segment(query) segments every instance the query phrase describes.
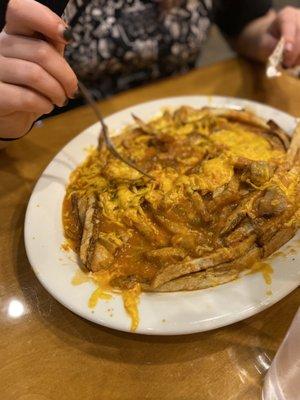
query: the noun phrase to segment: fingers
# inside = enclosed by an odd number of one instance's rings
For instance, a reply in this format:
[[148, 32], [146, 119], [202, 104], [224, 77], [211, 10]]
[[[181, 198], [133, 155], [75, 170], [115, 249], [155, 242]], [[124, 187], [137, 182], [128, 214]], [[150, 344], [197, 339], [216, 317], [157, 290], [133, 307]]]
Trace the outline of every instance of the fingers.
[[39, 39], [20, 36], [13, 36], [2, 33], [0, 37], [0, 47], [2, 56], [9, 58], [13, 58], [26, 61], [37, 64], [56, 80], [59, 82], [68, 97], [72, 98], [77, 90], [77, 79], [75, 74], [61, 54], [48, 43]]
[[300, 12], [298, 9], [291, 7], [286, 7], [279, 12], [276, 21], [277, 29], [280, 35], [284, 37], [285, 43], [284, 57], [283, 62], [285, 66], [290, 67], [295, 65], [300, 54]]
[[33, 0], [10, 0], [7, 10], [6, 17], [6, 24], [5, 31], [10, 34], [31, 35], [35, 32], [37, 32], [48, 38], [61, 43], [67, 43], [70, 38], [70, 31], [64, 21], [48, 8], [45, 6]]
[[33, 122], [41, 115], [50, 113], [53, 109], [55, 104], [61, 106], [65, 102], [66, 96], [73, 97], [77, 89], [77, 79], [74, 73], [63, 57], [65, 44], [70, 40], [70, 31], [65, 22], [49, 9], [38, 2], [33, 0], [10, 0], [7, 8], [5, 29], [0, 33], [0, 124], [2, 137], [18, 137], [24, 135], [30, 128]]
[[49, 41], [58, 52], [60, 55], [64, 57], [65, 49], [65, 44], [59, 43], [57, 43], [53, 41]]
[[295, 51], [295, 47], [297, 39], [297, 21], [294, 13], [288, 9], [284, 11], [286, 12], [279, 13], [279, 22], [281, 34], [284, 38], [285, 42], [284, 60], [284, 64], [288, 66], [292, 65], [296, 58]]
[[300, 55], [300, 23], [299, 21], [297, 28], [296, 26], [295, 36], [293, 41], [290, 40], [292, 39], [285, 39], [286, 43], [285, 44], [284, 55], [283, 62], [284, 66], [289, 67], [295, 66]]
[[66, 103], [66, 95], [64, 90], [57, 80], [55, 79], [42, 68], [38, 65], [30, 62], [21, 60], [2, 57], [0, 55], [0, 81], [11, 84], [19, 85], [33, 89], [49, 99], [54, 104], [60, 107]]
[[[294, 47], [294, 53], [292, 58], [293, 59], [289, 61], [289, 65], [292, 66], [299, 65], [300, 49], [300, 20], [298, 23], [297, 30], [296, 41]], [[299, 13], [299, 17], [300, 19], [300, 15]]]
[[296, 14], [291, 10], [293, 9], [288, 7], [280, 12], [279, 12], [278, 16], [278, 20], [280, 27], [281, 35], [285, 37], [284, 38], [286, 43], [294, 44], [296, 38], [297, 26]]
[[48, 99], [36, 92], [30, 89], [1, 82], [0, 83], [0, 103], [1, 117], [4, 117], [6, 115], [10, 115], [12, 112], [19, 111], [41, 115], [50, 113], [53, 110], [54, 106]]

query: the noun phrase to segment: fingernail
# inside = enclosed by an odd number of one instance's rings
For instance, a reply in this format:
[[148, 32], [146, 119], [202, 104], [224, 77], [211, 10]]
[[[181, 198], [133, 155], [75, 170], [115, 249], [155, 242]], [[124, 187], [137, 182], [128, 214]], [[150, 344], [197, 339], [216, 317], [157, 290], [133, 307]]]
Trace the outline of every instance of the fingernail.
[[64, 25], [60, 25], [59, 28], [59, 32], [63, 39], [67, 42], [71, 41], [73, 37], [72, 31], [70, 27]]
[[293, 50], [293, 43], [289, 42], [288, 41], [285, 45], [285, 51], [290, 52], [294, 51]]
[[70, 27], [66, 27], [63, 33], [63, 36], [66, 41], [69, 42], [73, 37], [72, 31]]
[[72, 99], [76, 99], [76, 98], [80, 97], [80, 92], [78, 88], [77, 89], [74, 93], [70, 98]]

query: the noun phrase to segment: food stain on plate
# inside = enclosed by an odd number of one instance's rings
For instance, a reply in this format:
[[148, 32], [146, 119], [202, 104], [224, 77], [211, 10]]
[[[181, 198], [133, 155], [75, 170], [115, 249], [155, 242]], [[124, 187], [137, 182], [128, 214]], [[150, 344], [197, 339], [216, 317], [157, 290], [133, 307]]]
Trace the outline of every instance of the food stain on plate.
[[106, 292], [102, 289], [99, 286], [98, 288], [94, 290], [94, 291], [90, 297], [88, 303], [88, 307], [91, 308], [95, 308], [98, 303], [99, 300], [110, 300], [112, 297], [112, 295]]
[[272, 276], [273, 272], [274, 272], [272, 267], [269, 263], [262, 261], [258, 261], [252, 265], [250, 274], [251, 273], [261, 272], [264, 280], [267, 286], [267, 289], [266, 294], [268, 295], [272, 295], [272, 291], [271, 287], [272, 281]]
[[85, 272], [80, 269], [78, 269], [72, 279], [71, 283], [75, 286], [79, 285], [83, 283], [92, 281], [91, 277], [90, 277], [88, 272]]
[[83, 148], [84, 152], [85, 152], [89, 155], [94, 151], [96, 147], [92, 145], [88, 145], [90, 146], [87, 146]]
[[297, 254], [297, 252], [294, 246], [292, 245], [291, 245], [287, 247], [287, 254], [285, 255], [289, 255], [288, 256]]
[[131, 318], [131, 331], [135, 331], [137, 329], [139, 322], [139, 316], [138, 307], [141, 291], [140, 285], [135, 285], [132, 289], [124, 290], [122, 291], [122, 295], [124, 306], [125, 309], [130, 316]]
[[139, 322], [139, 315], [138, 308], [141, 289], [139, 284], [135, 284], [132, 288], [121, 290], [112, 287], [110, 284], [112, 277], [111, 273], [108, 271], [99, 272], [89, 274], [98, 286], [100, 290], [97, 292], [99, 297], [98, 300], [105, 297], [108, 293], [111, 297], [112, 294], [117, 294], [122, 296], [124, 308], [131, 320], [131, 331], [135, 331], [137, 329]]
[[282, 251], [278, 251], [276, 252], [269, 257], [269, 260], [273, 260], [279, 257], [283, 257], [287, 255]]
[[71, 249], [72, 251], [72, 249], [68, 241], [66, 239], [61, 245], [61, 247], [60, 245], [62, 251], [69, 252]]
[[[100, 300], [104, 300], [108, 301], [113, 298], [113, 294], [117, 294], [122, 296], [124, 306], [125, 310], [131, 319], [131, 331], [135, 331], [137, 329], [139, 322], [139, 315], [138, 308], [139, 300], [141, 292], [140, 285], [136, 285], [132, 288], [127, 290], [122, 291], [122, 292], [111, 288], [109, 285], [110, 276], [106, 272], [100, 273], [92, 273], [78, 269], [72, 279], [71, 283], [75, 286], [80, 285], [87, 282], [92, 282], [98, 286], [92, 293], [88, 301], [88, 307], [92, 309], [92, 313], [94, 313], [94, 309], [97, 305]], [[107, 310], [110, 311], [110, 317], [113, 317], [112, 308]]]

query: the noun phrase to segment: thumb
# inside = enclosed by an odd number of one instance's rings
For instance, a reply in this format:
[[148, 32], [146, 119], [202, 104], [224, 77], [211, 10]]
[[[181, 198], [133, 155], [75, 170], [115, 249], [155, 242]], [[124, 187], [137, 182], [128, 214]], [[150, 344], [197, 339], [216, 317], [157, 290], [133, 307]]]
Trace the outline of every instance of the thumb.
[[280, 12], [270, 28], [270, 33], [279, 38], [283, 37], [285, 41], [285, 49], [283, 57], [283, 62], [285, 66], [291, 66], [296, 60], [297, 56], [297, 52], [293, 51], [296, 43], [297, 37], [297, 25], [296, 10], [289, 7], [287, 7]]

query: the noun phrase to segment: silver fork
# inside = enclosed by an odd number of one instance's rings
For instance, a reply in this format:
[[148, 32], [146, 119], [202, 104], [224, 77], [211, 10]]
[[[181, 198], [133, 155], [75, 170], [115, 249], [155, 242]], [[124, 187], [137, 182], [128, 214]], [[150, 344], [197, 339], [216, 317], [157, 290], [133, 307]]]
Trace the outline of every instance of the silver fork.
[[101, 125], [102, 130], [100, 136], [102, 133], [105, 144], [107, 148], [111, 153], [113, 155], [118, 159], [130, 167], [141, 173], [143, 175], [153, 180], [153, 177], [135, 165], [130, 161], [122, 156], [117, 150], [111, 140], [108, 132], [108, 128], [104, 121], [101, 113], [95, 101], [92, 97], [89, 91], [83, 83], [79, 81], [78, 84], [79, 89], [91, 108], [92, 108], [97, 118]]

